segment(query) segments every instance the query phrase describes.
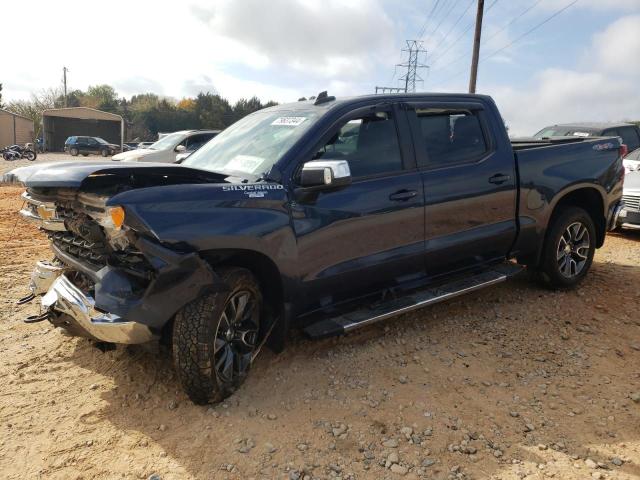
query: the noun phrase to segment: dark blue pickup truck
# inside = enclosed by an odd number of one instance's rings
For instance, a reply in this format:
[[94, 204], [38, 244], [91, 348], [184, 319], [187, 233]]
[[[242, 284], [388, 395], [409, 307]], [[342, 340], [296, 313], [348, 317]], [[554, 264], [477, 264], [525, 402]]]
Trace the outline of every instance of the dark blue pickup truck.
[[582, 280], [619, 211], [624, 174], [619, 137], [510, 141], [495, 103], [488, 96], [456, 94], [377, 95], [336, 100], [324, 92], [315, 99], [265, 109], [248, 116], [229, 127], [179, 165], [158, 164], [62, 163], [19, 168], [5, 175], [4, 182], [25, 184], [23, 216], [35, 222], [50, 239], [54, 260], [38, 262], [32, 277], [31, 294], [20, 302], [40, 298], [43, 313], [26, 321], [47, 321], [76, 335], [110, 343], [139, 343], [163, 339], [172, 345], [176, 369], [187, 393], [196, 403], [218, 402], [241, 384], [262, 345], [282, 350], [289, 328], [295, 326], [314, 338], [338, 334], [505, 280], [525, 267], [553, 288], [570, 288]]

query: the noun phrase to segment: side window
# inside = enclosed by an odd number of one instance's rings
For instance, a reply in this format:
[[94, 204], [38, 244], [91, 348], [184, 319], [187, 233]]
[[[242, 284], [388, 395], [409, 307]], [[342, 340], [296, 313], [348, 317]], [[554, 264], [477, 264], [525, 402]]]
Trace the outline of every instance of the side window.
[[457, 163], [475, 161], [488, 151], [488, 145], [477, 112], [463, 111], [456, 111], [425, 108], [427, 109], [416, 109], [415, 112], [420, 130], [422, 143], [417, 143], [416, 148], [424, 148], [427, 153], [427, 166], [444, 166]]
[[214, 134], [197, 134], [192, 136], [187, 139], [187, 145], [186, 143], [187, 150], [193, 150], [198, 148], [215, 136]]
[[88, 138], [87, 139], [87, 143], [91, 146], [95, 146], [97, 143], [95, 139], [90, 137]]
[[632, 127], [626, 127], [618, 129], [619, 133], [623, 140], [623, 143], [626, 144], [630, 152], [640, 147], [640, 138], [636, 129]]
[[347, 121], [317, 153], [314, 158], [337, 159], [348, 160], [353, 178], [364, 177], [400, 171], [403, 167], [395, 121], [390, 112], [378, 112], [374, 114], [355, 118]]

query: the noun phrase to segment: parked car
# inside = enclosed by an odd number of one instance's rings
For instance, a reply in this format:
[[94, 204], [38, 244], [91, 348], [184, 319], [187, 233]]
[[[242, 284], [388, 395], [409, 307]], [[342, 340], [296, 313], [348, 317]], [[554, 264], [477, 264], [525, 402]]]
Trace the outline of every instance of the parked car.
[[90, 154], [99, 154], [104, 157], [112, 155], [120, 149], [120, 145], [112, 144], [99, 137], [77, 136], [70, 136], [65, 142], [64, 151], [74, 156], [80, 155], [87, 156]]
[[640, 148], [638, 148], [626, 155], [624, 159], [624, 165], [627, 172], [636, 171], [640, 171]]
[[171, 163], [175, 162], [177, 153], [181, 153], [188, 150], [191, 144], [200, 144], [209, 140], [218, 134], [219, 130], [187, 130], [172, 133], [165, 136], [156, 142], [145, 148], [119, 154], [112, 157], [113, 161], [134, 162], [152, 162]]
[[193, 153], [207, 143], [211, 139], [207, 139], [200, 142], [190, 142], [186, 148], [183, 152], [177, 154], [175, 158], [175, 163], [181, 163]]
[[577, 124], [562, 124], [545, 127], [534, 135], [535, 138], [548, 138], [564, 136], [596, 137], [601, 136], [617, 136], [621, 138], [623, 142], [627, 147], [628, 152], [624, 164], [628, 171], [632, 171], [640, 168], [640, 161], [628, 157], [640, 149], [640, 126], [629, 123], [579, 123]]
[[627, 228], [640, 229], [640, 171], [632, 171], [626, 175], [624, 184], [623, 197], [622, 197], [624, 205], [618, 216], [616, 224], [620, 227]]
[[138, 146], [139, 142], [124, 142], [123, 145], [124, 151], [129, 151], [138, 148]]
[[262, 344], [281, 351], [290, 327], [302, 328], [311, 339], [336, 335], [506, 280], [525, 266], [552, 288], [572, 288], [582, 281], [620, 208], [624, 174], [620, 138], [576, 138], [570, 141], [533, 140], [511, 143], [495, 103], [489, 96], [460, 94], [415, 94], [375, 95], [337, 100], [324, 92], [315, 99], [272, 107], [253, 113], [226, 129], [179, 165], [115, 163], [20, 167], [4, 175], [4, 181], [26, 185], [24, 216], [36, 222], [50, 237], [55, 261], [39, 261], [32, 276], [31, 293], [22, 303], [41, 296], [42, 314], [27, 321], [47, 321], [72, 333], [108, 343], [141, 343], [162, 339], [171, 343], [177, 375], [192, 401], [201, 404], [220, 401], [240, 386]]

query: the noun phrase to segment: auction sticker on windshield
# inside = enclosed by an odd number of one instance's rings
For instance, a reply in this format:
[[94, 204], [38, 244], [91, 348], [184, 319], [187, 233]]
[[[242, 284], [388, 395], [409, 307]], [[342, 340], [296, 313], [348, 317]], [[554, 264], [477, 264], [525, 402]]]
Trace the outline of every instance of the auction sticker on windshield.
[[298, 126], [303, 123], [306, 119], [306, 117], [279, 117], [272, 122], [271, 125], [278, 126]]
[[224, 167], [228, 170], [252, 173], [261, 165], [264, 160], [263, 158], [257, 156], [247, 155], [237, 155]]

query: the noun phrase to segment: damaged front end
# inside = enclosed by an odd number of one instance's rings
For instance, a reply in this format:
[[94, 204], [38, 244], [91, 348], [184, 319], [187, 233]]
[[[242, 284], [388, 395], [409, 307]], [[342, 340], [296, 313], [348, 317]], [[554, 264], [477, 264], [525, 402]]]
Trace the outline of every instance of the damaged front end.
[[37, 298], [41, 301], [41, 314], [27, 318], [27, 322], [48, 321], [71, 334], [104, 342], [130, 344], [147, 342], [159, 338], [164, 327], [181, 307], [219, 284], [212, 269], [196, 252], [179, 252], [162, 245], [146, 232], [136, 231], [124, 222], [124, 208], [107, 206], [109, 195], [94, 191], [87, 192], [74, 188], [55, 188], [40, 187], [28, 189], [23, 195], [25, 204], [20, 213], [22, 217], [34, 223], [49, 237], [54, 260], [38, 262], [32, 274], [30, 286], [31, 294], [17, 303], [25, 303]]

